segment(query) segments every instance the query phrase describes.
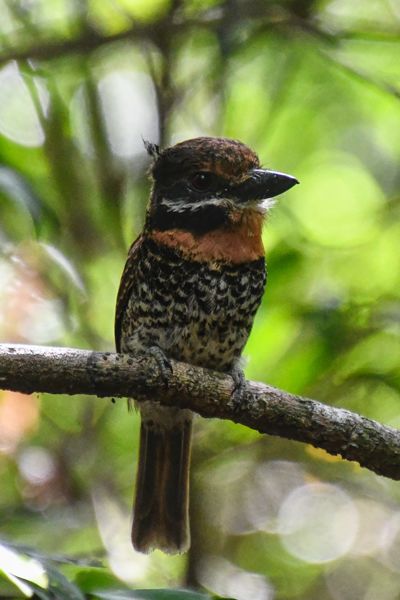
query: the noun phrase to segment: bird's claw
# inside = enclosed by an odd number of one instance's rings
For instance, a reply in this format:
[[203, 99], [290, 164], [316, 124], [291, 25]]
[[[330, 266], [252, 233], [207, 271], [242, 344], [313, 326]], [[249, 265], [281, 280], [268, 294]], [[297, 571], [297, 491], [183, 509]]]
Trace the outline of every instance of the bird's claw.
[[242, 408], [243, 408], [243, 394], [246, 382], [244, 372], [239, 366], [234, 366], [230, 373], [230, 374], [234, 382], [234, 387], [230, 398], [229, 405], [233, 410], [235, 412]]
[[161, 348], [157, 346], [151, 346], [145, 352], [146, 356], [150, 356], [154, 358], [160, 371], [160, 375], [164, 383], [168, 383], [170, 376], [172, 372], [172, 368], [171, 364], [169, 360]]

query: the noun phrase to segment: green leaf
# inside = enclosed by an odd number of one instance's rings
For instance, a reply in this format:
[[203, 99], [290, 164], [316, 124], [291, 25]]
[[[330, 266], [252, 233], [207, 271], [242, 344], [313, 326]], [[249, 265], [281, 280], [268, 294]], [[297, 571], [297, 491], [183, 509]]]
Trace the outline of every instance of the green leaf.
[[84, 596], [77, 586], [70, 582], [65, 576], [46, 561], [44, 564], [49, 580], [49, 589], [52, 594], [51, 598], [59, 600], [84, 600]]
[[7, 547], [1, 544], [0, 547], [0, 571], [6, 579], [7, 579], [25, 596], [32, 596], [32, 583], [44, 589], [48, 586], [48, 578], [44, 568], [39, 561], [17, 552], [13, 549]]
[[0, 572], [26, 597], [31, 597], [34, 592], [36, 596], [44, 600], [84, 600], [84, 597], [80, 590], [46, 560], [39, 560], [28, 555], [29, 551], [25, 554], [5, 544], [0, 544]]
[[22, 578], [17, 578], [21, 585], [25, 586], [26, 585], [29, 590], [29, 594], [25, 594], [30, 597], [35, 595], [35, 599], [38, 598], [38, 600], [53, 600], [55, 598], [51, 592], [45, 590], [39, 586]]
[[82, 569], [74, 576], [74, 582], [79, 588], [81, 590], [86, 593], [101, 589], [107, 589], [112, 591], [113, 588], [121, 588], [121, 582], [110, 572], [103, 568], [89, 568], [87, 569]]

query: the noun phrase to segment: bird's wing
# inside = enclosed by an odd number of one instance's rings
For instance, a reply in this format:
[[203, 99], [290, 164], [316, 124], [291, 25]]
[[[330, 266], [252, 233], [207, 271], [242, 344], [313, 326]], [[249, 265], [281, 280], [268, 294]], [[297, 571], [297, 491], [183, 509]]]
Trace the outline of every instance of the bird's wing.
[[121, 352], [121, 331], [123, 318], [131, 293], [133, 281], [134, 281], [136, 274], [138, 252], [142, 241], [142, 236], [139, 236], [130, 247], [126, 263], [123, 271], [117, 296], [117, 301], [115, 319], [115, 340], [117, 352]]

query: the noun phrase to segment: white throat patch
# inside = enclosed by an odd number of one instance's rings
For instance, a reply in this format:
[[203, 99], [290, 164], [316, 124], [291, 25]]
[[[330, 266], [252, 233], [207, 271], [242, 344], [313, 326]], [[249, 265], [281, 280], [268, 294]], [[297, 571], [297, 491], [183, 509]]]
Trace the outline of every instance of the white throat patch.
[[170, 199], [162, 198], [159, 205], [166, 207], [172, 212], [178, 213], [189, 212], [194, 213], [206, 207], [211, 206], [222, 207], [234, 210], [238, 210], [250, 207], [260, 213], [264, 213], [271, 209], [275, 204], [275, 199], [271, 198], [249, 202], [242, 206], [238, 205], [231, 198], [215, 197], [200, 202], [198, 201], [189, 201], [182, 198]]

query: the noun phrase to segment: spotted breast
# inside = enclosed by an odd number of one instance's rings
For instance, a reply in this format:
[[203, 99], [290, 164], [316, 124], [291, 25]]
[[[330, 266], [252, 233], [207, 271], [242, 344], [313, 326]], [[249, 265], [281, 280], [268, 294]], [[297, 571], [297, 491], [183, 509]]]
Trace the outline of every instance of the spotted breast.
[[[186, 141], [161, 151], [153, 143], [146, 146], [154, 160], [152, 169], [153, 186], [143, 231], [129, 252], [118, 294], [115, 327], [117, 351], [138, 353], [157, 350], [166, 359], [171, 358], [208, 368], [236, 374], [238, 362], [252, 327], [254, 316], [261, 300], [266, 280], [262, 227], [266, 211], [266, 200], [292, 187], [297, 181], [291, 176], [261, 168], [256, 153], [240, 142], [222, 138], [204, 138]], [[157, 547], [169, 553], [182, 552], [189, 548], [190, 537], [188, 516], [190, 448], [192, 413], [148, 400], [140, 403], [141, 421], [140, 445], [132, 535], [133, 546], [144, 553]]]

